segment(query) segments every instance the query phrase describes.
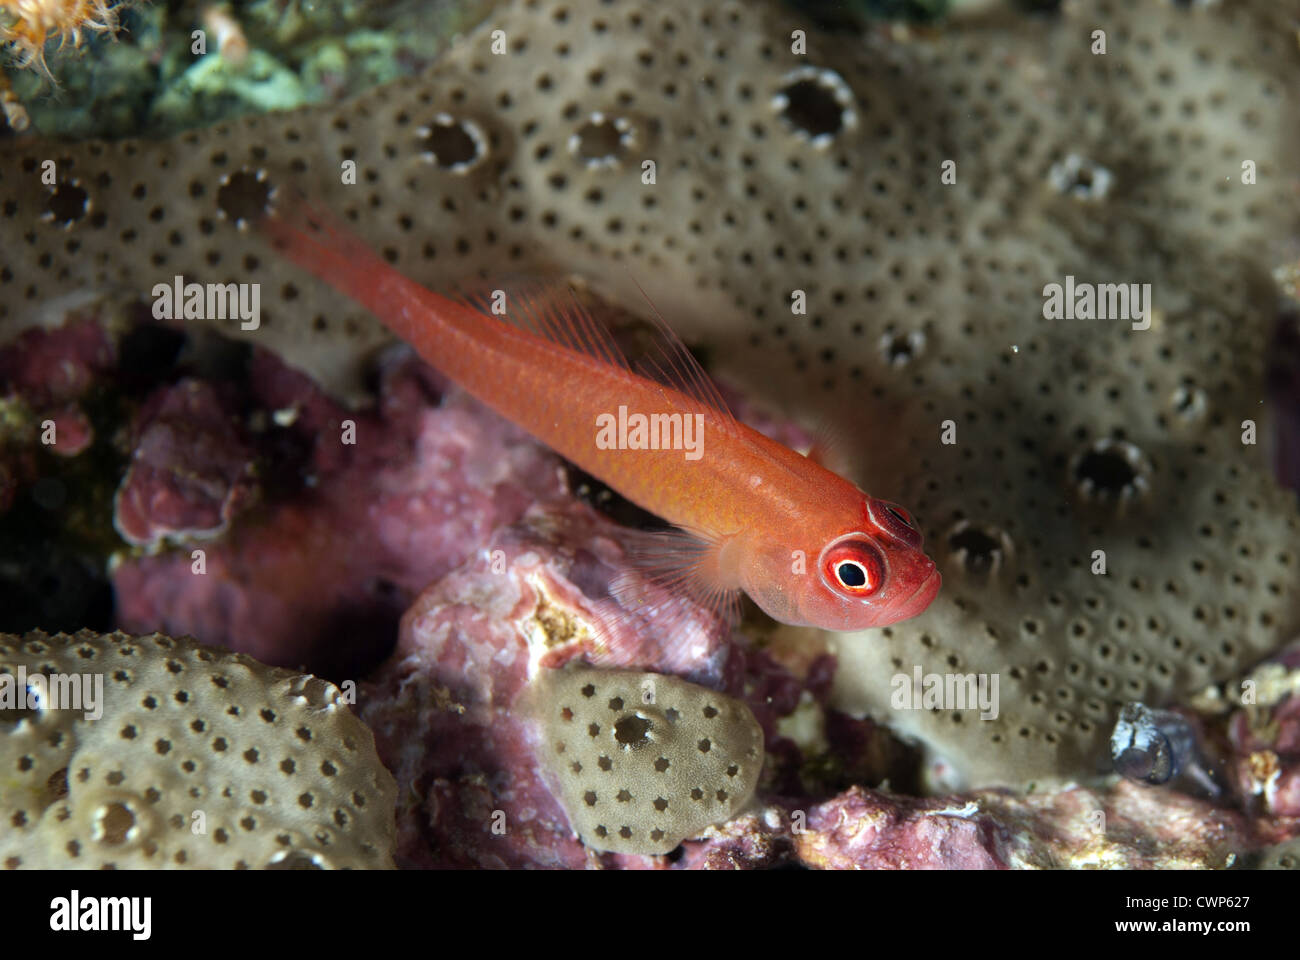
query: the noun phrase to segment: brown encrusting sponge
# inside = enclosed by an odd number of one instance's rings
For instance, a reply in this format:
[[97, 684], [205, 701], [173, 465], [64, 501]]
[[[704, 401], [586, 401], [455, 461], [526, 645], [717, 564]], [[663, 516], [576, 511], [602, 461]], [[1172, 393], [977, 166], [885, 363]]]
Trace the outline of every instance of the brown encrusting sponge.
[[763, 762], [763, 732], [744, 702], [674, 677], [651, 673], [567, 669], [543, 672], [536, 680], [529, 706], [539, 716], [542, 734], [538, 755], [554, 782], [571, 824], [586, 845], [596, 849], [635, 854], [666, 854], [684, 840], [739, 813], [753, 794]]
[[[75, 635], [0, 635], [0, 678], [20, 683], [18, 709], [0, 711], [0, 861], [5, 868], [392, 868], [395, 837], [395, 783], [376, 755], [372, 734], [347, 708], [337, 687], [321, 679], [263, 665], [251, 658], [156, 634], [138, 637], [83, 631]], [[55, 685], [35, 678], [59, 678], [58, 694], [76, 689], [89, 695], [74, 710], [54, 701]], [[46, 700], [29, 702], [28, 691], [45, 686]]]

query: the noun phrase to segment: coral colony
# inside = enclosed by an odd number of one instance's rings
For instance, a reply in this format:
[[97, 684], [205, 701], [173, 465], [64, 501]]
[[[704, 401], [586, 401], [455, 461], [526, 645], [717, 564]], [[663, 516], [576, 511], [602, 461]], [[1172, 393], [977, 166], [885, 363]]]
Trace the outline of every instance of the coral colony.
[[[834, 30], [799, 2], [523, 0], [491, 5], [350, 3], [202, 5], [176, 25], [154, 5], [0, 0], [0, 37], [10, 54], [0, 92], [0, 864], [20, 868], [575, 868], [1300, 867], [1300, 561], [1296, 155], [1300, 3], [1089, 0], [1056, 4], [956, 3], [923, 31], [887, 20], [867, 1]], [[61, 923], [100, 925], [108, 906], [70, 886]], [[832, 484], [853, 492], [849, 515], [828, 520]]]

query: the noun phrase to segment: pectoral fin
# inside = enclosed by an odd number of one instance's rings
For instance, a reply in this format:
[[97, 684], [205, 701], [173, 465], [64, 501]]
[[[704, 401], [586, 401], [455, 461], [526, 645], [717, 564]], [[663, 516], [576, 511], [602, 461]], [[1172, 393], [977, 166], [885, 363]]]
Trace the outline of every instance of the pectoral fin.
[[667, 621], [666, 629], [684, 628], [688, 610], [682, 605], [682, 599], [688, 599], [705, 608], [713, 616], [733, 626], [739, 619], [740, 589], [725, 576], [721, 555], [729, 539], [712, 537], [695, 531], [674, 528], [662, 531], [636, 531], [625, 537], [628, 569], [615, 578], [610, 590], [624, 608], [652, 613], [659, 619]]

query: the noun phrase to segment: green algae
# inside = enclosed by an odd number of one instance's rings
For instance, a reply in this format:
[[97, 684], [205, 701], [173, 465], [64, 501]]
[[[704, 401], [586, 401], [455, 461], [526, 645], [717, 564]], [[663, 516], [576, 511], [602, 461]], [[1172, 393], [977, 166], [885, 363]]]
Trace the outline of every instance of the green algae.
[[423, 69], [459, 34], [476, 24], [491, 5], [480, 0], [431, 0], [417, 4], [395, 4], [378, 0], [252, 0], [228, 5], [250, 44], [250, 55], [239, 65], [221, 58], [215, 37], [204, 34], [201, 47], [193, 34], [201, 28], [201, 4], [135, 4], [124, 10], [116, 36], [91, 36], [80, 49], [48, 47], [47, 58], [54, 83], [34, 70], [8, 69], [14, 90], [27, 110], [35, 133], [62, 139], [116, 139], [139, 136], [158, 138], [237, 117], [337, 100]]
[[156, 129], [176, 129], [193, 122], [206, 125], [243, 113], [293, 109], [306, 103], [306, 93], [297, 75], [264, 51], [252, 50], [244, 62], [236, 65], [217, 55], [208, 55], [195, 60], [150, 106], [150, 124]]

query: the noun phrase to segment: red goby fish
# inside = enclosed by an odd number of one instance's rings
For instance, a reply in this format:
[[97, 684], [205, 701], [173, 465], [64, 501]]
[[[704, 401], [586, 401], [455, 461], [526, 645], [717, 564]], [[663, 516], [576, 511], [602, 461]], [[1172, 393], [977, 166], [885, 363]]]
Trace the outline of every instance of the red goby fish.
[[633, 369], [606, 330], [573, 300], [498, 296], [491, 309], [440, 295], [406, 278], [363, 243], [320, 213], [300, 206], [262, 219], [261, 228], [284, 256], [361, 304], [432, 365], [487, 405], [629, 500], [679, 528], [647, 552], [659, 581], [680, 585], [716, 608], [732, 605], [741, 589], [767, 614], [784, 623], [846, 632], [889, 624], [920, 614], [936, 596], [942, 580], [910, 515], [899, 506], [870, 496], [826, 467], [736, 420], [699, 364], [660, 319], [660, 358]]

